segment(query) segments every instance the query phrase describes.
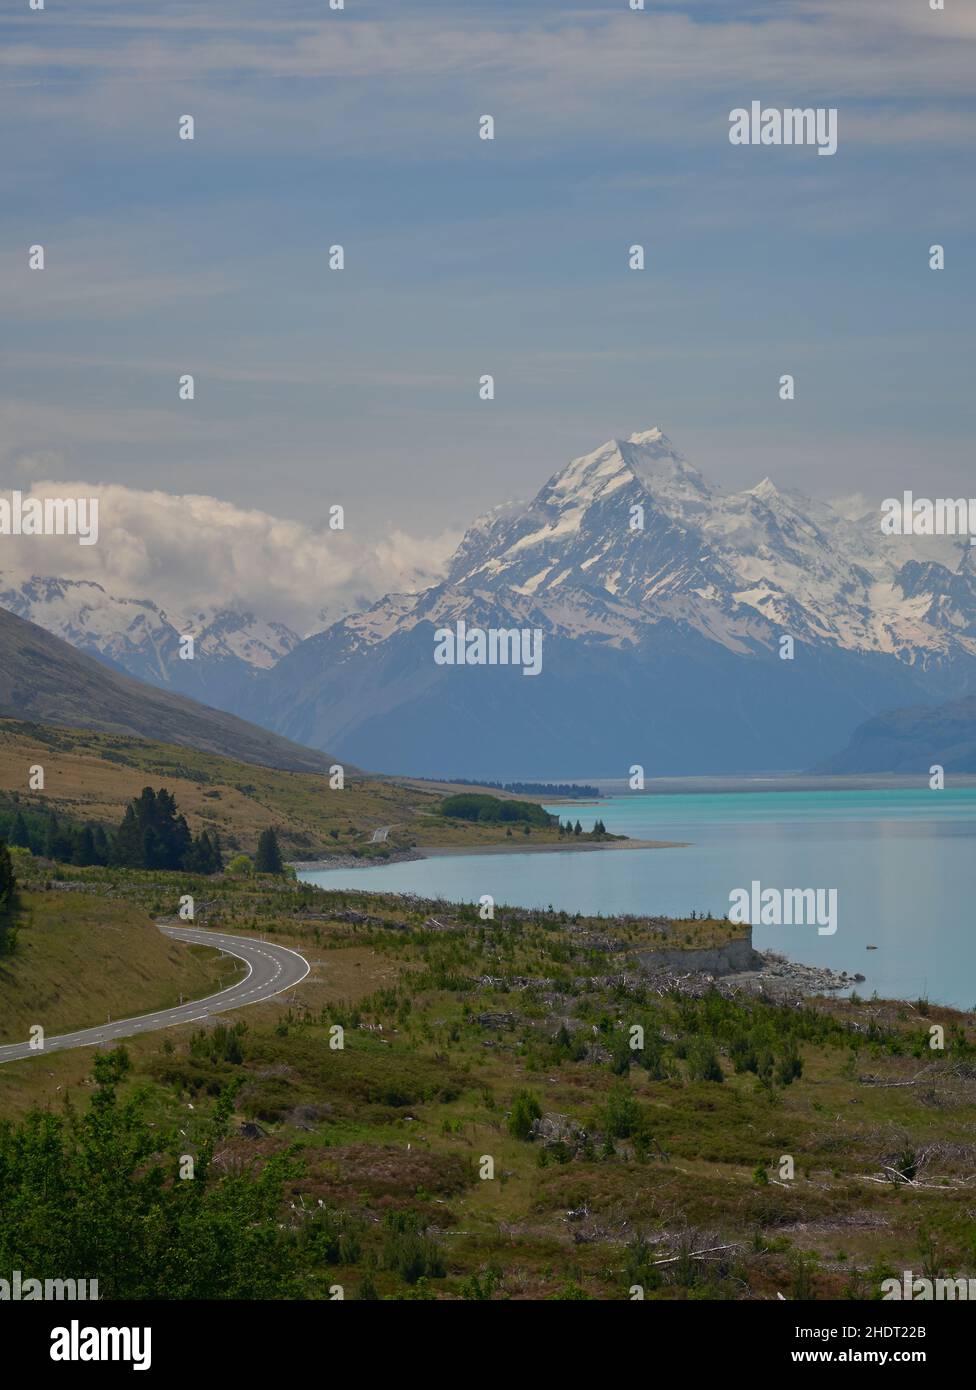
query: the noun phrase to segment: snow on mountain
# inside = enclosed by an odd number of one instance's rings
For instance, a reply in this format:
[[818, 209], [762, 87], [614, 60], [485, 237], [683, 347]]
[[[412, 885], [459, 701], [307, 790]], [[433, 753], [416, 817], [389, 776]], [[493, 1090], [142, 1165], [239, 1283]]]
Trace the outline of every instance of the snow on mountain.
[[969, 546], [952, 540], [882, 536], [878, 512], [850, 521], [826, 504], [777, 487], [768, 477], [744, 492], [728, 493], [710, 483], [657, 428], [609, 442], [571, 462], [548, 481], [532, 501], [488, 513], [468, 531], [455, 554], [445, 583], [414, 595], [390, 596], [344, 623], [353, 644], [378, 642], [421, 621], [447, 622], [467, 615], [472, 599], [486, 593], [515, 619], [532, 612], [549, 633], [619, 645], [639, 645], [663, 619], [681, 623], [734, 651], [773, 646], [784, 632], [803, 642], [855, 652], [894, 655], [912, 664], [947, 657], [957, 649], [976, 656], [976, 590]]
[[[429, 775], [488, 776], [624, 775], [634, 761], [667, 775], [799, 769], [834, 751], [865, 718], [887, 708], [959, 696], [976, 681], [976, 587], [970, 548], [957, 541], [886, 537], [880, 531], [880, 508], [852, 517], [765, 478], [742, 492], [725, 492], [686, 459], [659, 428], [601, 445], [558, 470], [529, 502], [507, 504], [479, 518], [463, 536], [443, 581], [413, 594], [394, 593], [302, 642], [251, 688], [255, 703], [238, 711], [302, 742], [334, 750], [363, 766]], [[533, 681], [510, 668], [438, 667], [433, 660], [434, 632], [463, 619], [471, 627], [541, 628], [545, 638], [543, 668]], [[794, 638], [795, 658], [781, 661], [781, 637]]]
[[[957, 538], [893, 537], [880, 532], [881, 505], [851, 513], [764, 479], [737, 493], [719, 488], [682, 455], [659, 428], [601, 445], [558, 470], [530, 500], [496, 507], [469, 526], [442, 580], [413, 593], [393, 593], [302, 641], [282, 625], [224, 609], [169, 616], [148, 599], [118, 598], [93, 583], [34, 578], [0, 592], [1, 604], [136, 675], [179, 690], [366, 768], [439, 776], [547, 778], [622, 776], [637, 761], [653, 776], [808, 768], [843, 745], [855, 727], [884, 710], [958, 698], [976, 686], [976, 549]], [[433, 659], [435, 630], [463, 619], [469, 627], [539, 628], [545, 636], [542, 670], [530, 681], [513, 667], [438, 666]], [[189, 631], [197, 638], [195, 660], [179, 661], [178, 636]], [[781, 660], [781, 638], [794, 638], [794, 660]]]
[[196, 611], [181, 620], [181, 632], [197, 634], [195, 641], [197, 650], [209, 656], [236, 657], [250, 666], [269, 670], [285, 654], [296, 646], [300, 640], [299, 636], [283, 623], [264, 620], [251, 613], [241, 613], [226, 609]]
[[[186, 615], [169, 615], [150, 599], [114, 596], [97, 582], [36, 575], [26, 579], [0, 574], [0, 606], [38, 625], [114, 667], [159, 686], [174, 688], [213, 701], [226, 686], [230, 700], [232, 680], [248, 680], [256, 671], [266, 670], [298, 644], [300, 637], [283, 624], [226, 609], [205, 609]], [[180, 638], [187, 635], [194, 636], [194, 657], [191, 662], [180, 659]]]

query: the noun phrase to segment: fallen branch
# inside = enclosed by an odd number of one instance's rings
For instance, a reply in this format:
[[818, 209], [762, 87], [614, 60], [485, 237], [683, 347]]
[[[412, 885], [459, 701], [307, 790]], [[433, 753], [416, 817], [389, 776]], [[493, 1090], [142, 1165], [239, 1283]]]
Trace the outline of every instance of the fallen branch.
[[742, 1248], [741, 1243], [732, 1243], [709, 1248], [701, 1251], [691, 1252], [686, 1255], [678, 1255], [657, 1260], [651, 1262], [654, 1266], [670, 1264], [688, 1258], [695, 1259], [704, 1258], [715, 1253]]

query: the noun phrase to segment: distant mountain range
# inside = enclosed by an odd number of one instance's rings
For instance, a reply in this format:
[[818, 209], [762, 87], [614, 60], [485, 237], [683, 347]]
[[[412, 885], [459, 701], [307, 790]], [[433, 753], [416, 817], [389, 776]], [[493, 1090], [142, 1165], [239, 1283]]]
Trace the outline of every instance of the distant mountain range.
[[[249, 716], [313, 746], [325, 742], [365, 765], [420, 774], [511, 777], [622, 776], [638, 762], [650, 776], [802, 769], [837, 749], [864, 718], [893, 706], [930, 702], [966, 692], [976, 679], [976, 587], [970, 547], [881, 536], [877, 511], [855, 522], [796, 492], [780, 490], [768, 479], [739, 494], [715, 488], [655, 429], [607, 443], [557, 472], [529, 504], [500, 507], [469, 528], [442, 583], [416, 594], [394, 594], [299, 644], [249, 689]], [[436, 666], [433, 633], [460, 620], [484, 628], [539, 628], [544, 634], [544, 667], [537, 678], [508, 667]], [[795, 659], [780, 660], [780, 639], [787, 634], [795, 640]]]
[[[0, 606], [42, 627], [120, 671], [165, 689], [171, 689], [228, 709], [240, 703], [242, 687], [298, 644], [301, 638], [283, 623], [262, 621], [253, 614], [217, 608], [180, 615], [169, 615], [150, 598], [115, 596], [96, 582], [41, 576], [17, 581], [0, 574]], [[194, 660], [180, 660], [180, 639], [187, 634], [194, 637]]]
[[[650, 776], [792, 770], [809, 767], [835, 753], [864, 720], [894, 707], [928, 705], [960, 697], [976, 686], [976, 549], [952, 539], [882, 536], [878, 508], [855, 520], [768, 479], [742, 492], [728, 493], [710, 483], [657, 428], [608, 442], [557, 471], [529, 503], [508, 503], [477, 520], [466, 533], [443, 581], [418, 593], [394, 594], [302, 641], [283, 626], [224, 611], [197, 619], [199, 664], [173, 660], [175, 625], [148, 600], [113, 601], [54, 580], [37, 580], [0, 600], [119, 666], [152, 681], [195, 693], [301, 743], [326, 748], [365, 767], [409, 774], [511, 780], [625, 776], [635, 762]], [[470, 627], [539, 630], [544, 636], [540, 675], [527, 678], [518, 667], [435, 664], [435, 632], [461, 621]], [[779, 657], [784, 636], [795, 641], [794, 659]]]
[[131, 734], [227, 756], [241, 761], [283, 769], [314, 772], [327, 772], [332, 760], [322, 752], [302, 748], [277, 735], [227, 713], [204, 706], [181, 695], [156, 689], [115, 671], [35, 625], [0, 608], [0, 716], [26, 722]]
[[855, 730], [846, 749], [821, 763], [814, 771], [832, 774], [891, 772], [927, 774], [932, 766], [939, 765], [948, 773], [976, 773], [976, 695], [932, 708], [915, 708], [895, 710], [866, 721]]

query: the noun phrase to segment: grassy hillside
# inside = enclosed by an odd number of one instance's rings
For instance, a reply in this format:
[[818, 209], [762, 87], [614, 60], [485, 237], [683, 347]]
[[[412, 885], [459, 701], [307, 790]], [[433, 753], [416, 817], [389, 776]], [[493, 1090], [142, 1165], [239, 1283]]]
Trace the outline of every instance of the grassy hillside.
[[[319, 1295], [338, 1282], [349, 1297], [479, 1299], [625, 1299], [636, 1282], [650, 1299], [872, 1298], [884, 1276], [908, 1268], [965, 1276], [976, 1270], [972, 1223], [976, 1084], [975, 1020], [929, 1005], [834, 999], [784, 1005], [661, 980], [637, 970], [633, 951], [661, 939], [657, 921], [575, 918], [564, 913], [503, 909], [487, 924], [474, 909], [269, 883], [217, 883], [205, 917], [222, 928], [261, 932], [307, 953], [314, 970], [289, 1004], [277, 1000], [240, 1013], [242, 1061], [223, 1061], [216, 1033], [210, 1043], [185, 1028], [137, 1040], [122, 1097], [148, 1086], [147, 1113], [159, 1135], [174, 1133], [172, 1156], [204, 1145], [220, 1124], [210, 1179], [216, 1204], [224, 1182], [263, 1173], [280, 1198], [267, 1213], [263, 1253], [233, 1287], [284, 1296]], [[72, 1088], [90, 1074], [92, 1058], [53, 1057], [0, 1069], [0, 1108], [18, 1110], [31, 1090], [57, 1108], [56, 1085]], [[64, 873], [97, 903], [111, 890], [117, 902], [171, 908], [177, 888], [163, 876], [86, 869]], [[714, 941], [727, 925], [674, 922], [668, 941]], [[106, 1294], [135, 1287], [135, 1265], [105, 1271]], [[928, 1046], [934, 1023], [945, 1027], [945, 1050]], [[231, 1112], [221, 1122], [217, 1094], [223, 1087]], [[343, 1049], [330, 1046], [335, 1024], [345, 1028]], [[643, 1048], [630, 1048], [633, 1027], [644, 1028]]]
[[[440, 794], [353, 773], [342, 790], [331, 790], [327, 774], [281, 770], [239, 762], [221, 755], [137, 737], [45, 726], [0, 719], [0, 792], [20, 792], [31, 805], [43, 805], [75, 820], [117, 824], [126, 803], [148, 783], [171, 790], [195, 834], [204, 827], [216, 828], [226, 849], [253, 851], [261, 828], [274, 825], [286, 854], [297, 859], [352, 852], [378, 860], [401, 848], [429, 845], [459, 846], [507, 843], [506, 827], [451, 820], [440, 816]], [[558, 842], [558, 833], [533, 826], [529, 838], [518, 827], [516, 844]], [[46, 769], [44, 794], [32, 796], [28, 791], [28, 769], [38, 763]], [[386, 842], [371, 844], [373, 830], [392, 826]]]
[[334, 760], [324, 753], [304, 747], [231, 715], [171, 692], [166, 692], [115, 671], [39, 627], [0, 608], [0, 714], [39, 722], [167, 739], [170, 743], [211, 751], [249, 763], [309, 771], [326, 771]]
[[18, 946], [14, 956], [0, 958], [0, 1043], [25, 1042], [30, 1026], [38, 1023], [51, 1035], [179, 1004], [181, 993], [185, 999], [203, 997], [231, 983], [243, 966], [208, 949], [183, 946], [159, 933], [147, 911], [134, 903], [69, 891], [57, 884], [52, 890], [22, 893], [23, 909], [18, 919]]

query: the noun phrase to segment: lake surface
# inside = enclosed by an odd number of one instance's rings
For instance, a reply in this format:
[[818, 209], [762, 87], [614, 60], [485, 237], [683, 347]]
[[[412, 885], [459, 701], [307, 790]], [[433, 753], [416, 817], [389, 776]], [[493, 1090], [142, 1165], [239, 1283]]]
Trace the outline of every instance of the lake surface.
[[329, 888], [351, 887], [473, 902], [488, 892], [498, 902], [587, 912], [686, 915], [693, 910], [725, 915], [731, 891], [759, 880], [763, 887], [837, 889], [838, 923], [835, 935], [819, 935], [816, 925], [754, 927], [754, 943], [802, 961], [866, 975], [860, 994], [913, 999], [920, 996], [968, 1010], [976, 1004], [976, 788], [931, 791], [927, 789], [868, 791], [787, 791], [637, 795], [548, 808], [589, 828], [598, 816], [611, 832], [646, 839], [688, 840], [686, 848], [643, 850], [456, 856], [371, 868], [302, 873], [302, 878]]

